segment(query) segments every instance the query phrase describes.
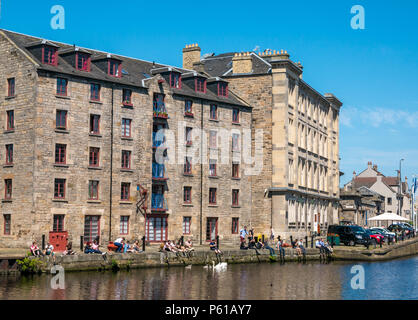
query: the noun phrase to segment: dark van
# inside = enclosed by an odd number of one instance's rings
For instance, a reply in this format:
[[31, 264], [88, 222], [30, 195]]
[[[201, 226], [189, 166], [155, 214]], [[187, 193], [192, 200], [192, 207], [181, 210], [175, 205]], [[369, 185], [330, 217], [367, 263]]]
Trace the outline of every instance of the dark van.
[[367, 246], [370, 241], [370, 237], [362, 227], [354, 225], [330, 225], [328, 228], [328, 236], [331, 234], [338, 234], [340, 238], [340, 243], [344, 243], [346, 245], [354, 246], [358, 244], [366, 245]]

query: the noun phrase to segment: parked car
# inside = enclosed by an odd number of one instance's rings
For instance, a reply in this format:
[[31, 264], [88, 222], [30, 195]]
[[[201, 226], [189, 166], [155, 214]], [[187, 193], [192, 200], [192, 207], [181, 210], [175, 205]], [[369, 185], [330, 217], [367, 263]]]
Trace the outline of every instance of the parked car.
[[371, 240], [370, 244], [379, 244], [384, 242], [385, 236], [381, 234], [381, 232], [377, 230], [367, 229], [365, 229], [366, 233], [370, 236]]
[[356, 244], [360, 244], [367, 245], [370, 241], [370, 237], [362, 227], [355, 225], [330, 225], [328, 228], [328, 236], [334, 234], [338, 234], [340, 238], [340, 243], [344, 243], [346, 245], [355, 246]]
[[404, 231], [405, 233], [405, 235], [407, 235], [412, 232], [413, 232], [413, 229], [402, 223], [394, 223], [396, 224], [391, 224], [388, 228], [389, 231], [395, 232], [400, 231], [400, 232]]
[[375, 230], [379, 232], [388, 240], [390, 239], [391, 243], [395, 238], [395, 233], [390, 231], [385, 228], [381, 227], [373, 227], [369, 229], [371, 230]]

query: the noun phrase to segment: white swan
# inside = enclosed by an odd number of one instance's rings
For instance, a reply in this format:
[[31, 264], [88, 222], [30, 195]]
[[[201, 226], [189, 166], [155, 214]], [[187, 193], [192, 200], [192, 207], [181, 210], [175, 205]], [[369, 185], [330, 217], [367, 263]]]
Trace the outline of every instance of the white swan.
[[213, 269], [218, 271], [225, 270], [227, 267], [227, 263], [225, 262], [218, 263], [216, 266], [214, 260], [213, 262]]
[[188, 265], [184, 267], [186, 268], [184, 269], [191, 269], [192, 265]]

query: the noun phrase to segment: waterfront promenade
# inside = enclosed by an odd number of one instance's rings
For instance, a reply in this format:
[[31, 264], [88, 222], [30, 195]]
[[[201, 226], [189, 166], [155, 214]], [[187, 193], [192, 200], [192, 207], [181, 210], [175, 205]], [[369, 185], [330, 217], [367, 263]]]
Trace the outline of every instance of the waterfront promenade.
[[[199, 265], [212, 265], [220, 260], [229, 264], [248, 263], [255, 263], [281, 261], [280, 257], [271, 258], [268, 250], [240, 250], [235, 247], [222, 247], [223, 255], [218, 256], [206, 246], [196, 246], [192, 257], [187, 257], [169, 252], [158, 252], [159, 246], [149, 246], [144, 253], [118, 253], [110, 252], [105, 255], [95, 254], [86, 254], [79, 252], [75, 255], [67, 256], [57, 253], [55, 263], [61, 265], [67, 271], [102, 270], [110, 270], [116, 266], [121, 269]], [[369, 261], [377, 261], [388, 260], [418, 254], [418, 238], [412, 238], [393, 245], [367, 249], [363, 246], [348, 247], [344, 246], [335, 246], [332, 258], [336, 260]], [[28, 250], [14, 249], [4, 250], [0, 248], [0, 273], [17, 272], [16, 260], [24, 257]], [[319, 250], [315, 248], [306, 248], [306, 255], [304, 259], [298, 256], [294, 248], [285, 248], [285, 257], [282, 262], [312, 261], [320, 260]], [[53, 264], [49, 257], [41, 257], [45, 264], [43, 271], [48, 272]]]

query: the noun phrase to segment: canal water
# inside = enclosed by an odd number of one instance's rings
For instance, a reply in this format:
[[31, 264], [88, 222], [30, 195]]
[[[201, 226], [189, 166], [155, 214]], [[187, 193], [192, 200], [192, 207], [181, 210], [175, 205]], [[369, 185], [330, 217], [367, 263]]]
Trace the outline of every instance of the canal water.
[[[129, 300], [164, 299], [212, 299], [227, 299], [236, 300], [245, 299], [266, 300], [289, 299], [403, 299], [401, 300], [418, 299], [418, 256], [385, 262], [363, 263], [332, 262], [326, 265], [316, 262], [283, 264], [272, 263], [229, 265], [226, 271], [207, 270], [200, 266], [194, 266], [190, 269], [180, 267], [140, 269], [115, 273], [109, 272], [82, 272], [65, 274], [65, 289], [51, 289], [51, 275], [45, 275], [28, 277], [18, 276], [0, 276], [0, 300], [15, 299], [65, 299], [80, 300], [103, 299]], [[352, 289], [352, 277], [361, 276], [361, 272], [351, 273], [356, 265], [362, 266], [364, 271], [364, 289]], [[353, 282], [359, 284], [358, 280]]]

